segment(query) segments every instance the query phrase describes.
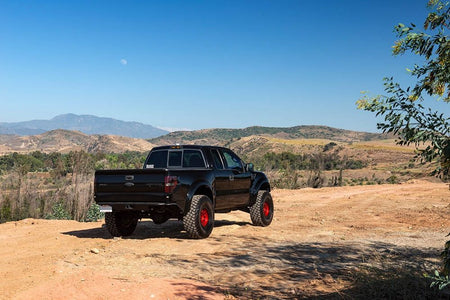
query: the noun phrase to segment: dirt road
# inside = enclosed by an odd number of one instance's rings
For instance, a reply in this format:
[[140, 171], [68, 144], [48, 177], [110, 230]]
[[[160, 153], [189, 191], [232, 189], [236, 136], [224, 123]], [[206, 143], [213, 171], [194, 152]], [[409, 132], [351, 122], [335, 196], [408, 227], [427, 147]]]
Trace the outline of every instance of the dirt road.
[[[149, 299], [280, 299], [325, 297], [332, 298], [358, 297], [367, 285], [373, 286], [375, 279], [378, 289], [369, 292], [376, 293], [391, 284], [400, 285], [410, 274], [428, 272], [438, 267], [438, 257], [450, 228], [450, 189], [446, 184], [417, 181], [398, 185], [385, 185], [293, 190], [276, 190], [272, 192], [275, 203], [275, 217], [271, 226], [264, 228], [252, 226], [248, 214], [241, 212], [217, 215], [214, 231], [209, 238], [202, 240], [187, 239], [181, 223], [174, 220], [158, 226], [147, 220], [141, 221], [134, 235], [128, 238], [112, 238], [102, 226], [104, 222], [90, 223], [29, 219], [0, 225], [0, 299], [110, 299], [114, 298]], [[370, 294], [376, 297], [384, 294]]]

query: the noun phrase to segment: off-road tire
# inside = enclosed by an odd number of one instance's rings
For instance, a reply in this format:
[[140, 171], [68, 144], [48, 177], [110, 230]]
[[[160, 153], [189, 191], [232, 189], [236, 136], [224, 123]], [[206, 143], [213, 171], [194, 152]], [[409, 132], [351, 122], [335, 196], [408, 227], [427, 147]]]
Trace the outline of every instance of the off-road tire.
[[214, 225], [214, 211], [212, 202], [208, 196], [204, 195], [194, 195], [191, 202], [189, 211], [183, 218], [183, 224], [185, 229], [191, 238], [199, 239], [208, 237], [211, 233], [213, 229]]
[[264, 227], [270, 225], [272, 221], [274, 212], [273, 201], [271, 194], [265, 190], [259, 190], [257, 196], [256, 201], [250, 208], [250, 214], [252, 222], [255, 226], [262, 226]]
[[105, 220], [106, 226], [111, 235], [115, 237], [125, 236], [129, 236], [135, 231], [138, 221], [138, 217], [135, 213], [131, 212], [112, 212], [110, 213], [105, 213]]

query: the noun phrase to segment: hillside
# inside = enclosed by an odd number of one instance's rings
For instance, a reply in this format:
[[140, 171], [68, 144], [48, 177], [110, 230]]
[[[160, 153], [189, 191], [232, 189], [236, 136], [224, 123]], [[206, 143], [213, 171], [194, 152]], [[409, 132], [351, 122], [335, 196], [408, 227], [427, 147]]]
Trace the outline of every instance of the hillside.
[[285, 139], [324, 139], [341, 142], [352, 142], [376, 140], [386, 139], [387, 135], [375, 133], [361, 132], [339, 129], [326, 126], [304, 125], [305, 126], [285, 127], [265, 127], [255, 126], [242, 129], [206, 129], [194, 131], [183, 131], [173, 132], [166, 135], [148, 140], [155, 144], [173, 144], [178, 143], [207, 144], [211, 144], [215, 145], [224, 144], [232, 140], [255, 135]]
[[250, 136], [228, 141], [225, 145], [231, 148], [236, 152], [244, 156], [256, 157], [260, 157], [269, 152], [279, 153], [284, 152], [290, 152], [300, 154], [309, 154], [327, 152], [338, 152], [350, 158], [357, 158], [376, 163], [390, 162], [393, 163], [402, 161], [406, 159], [411, 159], [414, 155], [414, 146], [401, 146], [396, 144], [395, 139], [384, 139], [368, 141], [350, 142], [337, 142], [336, 140], [322, 139], [286, 139], [276, 138], [269, 136]]
[[[371, 170], [370, 176], [376, 173], [379, 177], [385, 178], [391, 176], [387, 173], [383, 174], [386, 164], [391, 172], [393, 168], [405, 168], [414, 157], [414, 148], [396, 145], [394, 139], [383, 139], [386, 135], [343, 130], [322, 126], [298, 126], [291, 128], [275, 128], [253, 127], [242, 129], [211, 129], [189, 132], [175, 132], [159, 138], [148, 140], [109, 135], [88, 135], [77, 131], [55, 130], [32, 136], [0, 135], [0, 156], [11, 152], [28, 153], [34, 151], [67, 153], [71, 151], [82, 150], [92, 153], [97, 152], [110, 152], [121, 153], [127, 151], [133, 151], [146, 152], [155, 146], [179, 142], [184, 143], [221, 145], [234, 149], [245, 161], [254, 163], [261, 169], [265, 164], [265, 154], [289, 152], [298, 155], [316, 155], [322, 153], [326, 155], [334, 155], [346, 160], [361, 161], [371, 169], [375, 168], [379, 170], [375, 172]], [[330, 149], [325, 153], [326, 145], [331, 145]], [[175, 137], [181, 137], [180, 141]], [[259, 135], [248, 135], [253, 133]]]
[[72, 151], [83, 150], [87, 152], [114, 152], [118, 153], [128, 151], [138, 151], [142, 152], [150, 150], [154, 145], [145, 140], [111, 135], [88, 135], [77, 131], [59, 130], [54, 130], [37, 135], [29, 136], [7, 135], [0, 135], [0, 155], [13, 152], [26, 153], [34, 151], [51, 152], [57, 152], [66, 153]]
[[79, 131], [88, 134], [106, 134], [123, 136], [137, 138], [154, 138], [168, 133], [167, 131], [145, 124], [137, 122], [129, 122], [118, 120], [111, 118], [99, 117], [91, 115], [85, 115], [66, 114], [62, 115], [59, 115], [49, 120], [36, 120], [11, 123], [0, 123], [0, 134], [33, 135], [44, 133], [44, 132], [58, 129], [62, 129]]
[[235, 150], [240, 154], [246, 156], [250, 154], [261, 155], [268, 151], [280, 152], [287, 151], [296, 153], [316, 151], [332, 140], [343, 145], [357, 143], [363, 141], [379, 141], [387, 136], [382, 134], [350, 131], [323, 126], [299, 126], [287, 128], [267, 127], [259, 127], [255, 126], [243, 129], [207, 129], [195, 131], [182, 131], [170, 133], [160, 137], [147, 140], [114, 135], [90, 135], [82, 132], [58, 129], [35, 135], [24, 136], [7, 134], [0, 135], [0, 155], [12, 152], [20, 152], [25, 153], [37, 150], [47, 152], [68, 152], [72, 150], [84, 150], [88, 152], [123, 152], [128, 150], [133, 151], [147, 151], [155, 145], [160, 145], [180, 143], [193, 144], [208, 144], [226, 146]]

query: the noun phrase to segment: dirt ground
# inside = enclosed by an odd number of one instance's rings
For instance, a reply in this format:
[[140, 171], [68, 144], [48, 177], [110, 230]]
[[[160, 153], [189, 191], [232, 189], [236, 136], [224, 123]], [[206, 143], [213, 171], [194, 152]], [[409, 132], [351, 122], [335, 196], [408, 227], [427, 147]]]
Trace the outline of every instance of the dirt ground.
[[[272, 224], [265, 228], [252, 226], [248, 214], [241, 212], [216, 215], [215, 227], [211, 236], [203, 240], [188, 239], [181, 223], [175, 220], [157, 226], [147, 219], [140, 222], [134, 235], [126, 238], [112, 238], [103, 226], [103, 221], [92, 223], [30, 219], [0, 224], [0, 299], [203, 299], [358, 298], [366, 286], [377, 286], [371, 293], [382, 293], [383, 289], [393, 285], [401, 292], [402, 279], [415, 272], [430, 273], [439, 266], [439, 256], [450, 230], [450, 192], [449, 185], [416, 180], [405, 184], [272, 191], [275, 205], [275, 217]], [[370, 295], [383, 298], [383, 294]]]

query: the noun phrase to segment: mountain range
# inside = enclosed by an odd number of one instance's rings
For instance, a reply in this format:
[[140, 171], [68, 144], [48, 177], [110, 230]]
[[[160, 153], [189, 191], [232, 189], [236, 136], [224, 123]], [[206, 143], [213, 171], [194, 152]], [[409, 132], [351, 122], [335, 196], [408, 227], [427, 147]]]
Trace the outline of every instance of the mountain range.
[[14, 135], [0, 135], [0, 155], [16, 152], [21, 153], [27, 153], [35, 151], [39, 151], [48, 153], [53, 152], [67, 153], [71, 151], [82, 151], [93, 153], [97, 152], [112, 153], [121, 153], [127, 151], [133, 151], [144, 152], [148, 151], [155, 146], [146, 140], [142, 139], [133, 138], [114, 135], [90, 135], [77, 131], [72, 131], [59, 129], [50, 131], [37, 135], [24, 136]]
[[345, 130], [326, 126], [308, 125], [289, 127], [268, 127], [254, 126], [241, 129], [228, 129], [222, 128], [187, 131], [168, 132], [142, 123], [122, 121], [110, 118], [104, 118], [88, 115], [81, 115], [67, 114], [58, 116], [50, 120], [37, 120], [13, 123], [0, 123], [0, 155], [13, 152], [25, 153], [34, 151], [53, 152], [66, 152], [80, 150], [91, 152], [116, 152], [135, 151], [146, 152], [156, 145], [178, 144], [207, 144], [231, 147], [243, 154], [253, 152], [264, 152], [276, 150], [282, 151], [305, 152], [314, 145], [321, 147], [331, 141], [344, 144], [393, 139], [392, 135]]
[[98, 134], [115, 135], [136, 138], [141, 138], [145, 139], [152, 138], [167, 134], [169, 132], [150, 125], [137, 122], [128, 122], [110, 118], [100, 117], [89, 115], [63, 114], [55, 117], [49, 120], [35, 120], [9, 123], [5, 122], [0, 122], [0, 134], [11, 134], [23, 136], [36, 135], [49, 131], [59, 129], [78, 131], [87, 134]]

